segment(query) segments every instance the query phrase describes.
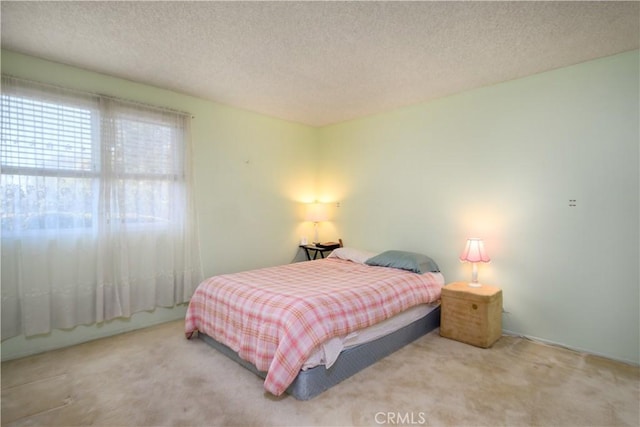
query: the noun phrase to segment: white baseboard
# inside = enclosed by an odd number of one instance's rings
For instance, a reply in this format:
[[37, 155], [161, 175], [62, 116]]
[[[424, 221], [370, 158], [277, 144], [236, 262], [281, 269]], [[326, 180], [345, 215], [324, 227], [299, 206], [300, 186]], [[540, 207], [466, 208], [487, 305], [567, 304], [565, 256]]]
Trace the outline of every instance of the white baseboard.
[[507, 330], [502, 330], [503, 334], [512, 336], [521, 337], [533, 341], [548, 345], [559, 347], [573, 351], [600, 357], [624, 363], [635, 366], [640, 366], [640, 364], [636, 361], [613, 357], [611, 355], [601, 354], [588, 350], [579, 347], [575, 347], [545, 339], [529, 335], [525, 335], [511, 331]]

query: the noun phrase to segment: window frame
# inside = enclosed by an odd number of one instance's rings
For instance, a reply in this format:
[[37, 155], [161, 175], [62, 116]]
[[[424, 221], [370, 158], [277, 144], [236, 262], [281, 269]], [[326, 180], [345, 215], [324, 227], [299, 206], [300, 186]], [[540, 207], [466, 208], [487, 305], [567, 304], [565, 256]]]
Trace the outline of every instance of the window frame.
[[[58, 108], [86, 109], [90, 115], [89, 121], [91, 140], [91, 166], [85, 169], [18, 166], [5, 163], [4, 148], [0, 156], [0, 167], [3, 182], [7, 176], [62, 179], [67, 178], [89, 179], [92, 195], [91, 200], [91, 212], [83, 211], [80, 215], [89, 215], [89, 225], [64, 228], [51, 228], [43, 227], [28, 229], [21, 228], [19, 223], [10, 230], [1, 229], [4, 236], [23, 236], [47, 234], [53, 230], [62, 233], [94, 233], [100, 226], [112, 226], [116, 223], [124, 224], [130, 231], [166, 230], [173, 221], [170, 214], [166, 217], [155, 217], [155, 221], [146, 222], [128, 221], [120, 215], [120, 221], [113, 221], [114, 212], [99, 213], [99, 202], [101, 187], [107, 180], [143, 182], [166, 182], [168, 186], [175, 185], [186, 185], [186, 165], [184, 156], [178, 171], [168, 171], [164, 173], [119, 172], [115, 175], [108, 176], [103, 163], [111, 160], [104, 158], [108, 143], [103, 141], [102, 115], [107, 114], [101, 104], [101, 98], [107, 99], [111, 102], [115, 101], [124, 109], [132, 105], [143, 108], [146, 114], [154, 114], [154, 120], [144, 120], [142, 112], [139, 118], [130, 113], [116, 115], [115, 124], [127, 121], [141, 123], [145, 122], [154, 126], [166, 127], [169, 133], [167, 143], [178, 144], [178, 148], [186, 154], [186, 137], [184, 128], [174, 127], [168, 119], [162, 121], [162, 115], [166, 110], [93, 94], [80, 94], [76, 100], [72, 95], [65, 94], [60, 101], [53, 100], [54, 94], [44, 85], [40, 88], [29, 87], [24, 90], [13, 91], [7, 94], [2, 93], [2, 105], [5, 109], [5, 97], [12, 97], [24, 102], [32, 101], [36, 104], [50, 104]], [[14, 217], [23, 214], [15, 213], [7, 214], [5, 210], [5, 199], [0, 209], [3, 218], [10, 215]], [[75, 214], [58, 209], [50, 213], [58, 215]], [[5, 136], [5, 124], [3, 123], [1, 138], [4, 146]], [[47, 210], [33, 213], [37, 215], [48, 215]], [[7, 116], [19, 113], [2, 113], [3, 122]], [[179, 112], [169, 111], [173, 114], [185, 115]], [[182, 136], [175, 134], [182, 131]], [[162, 190], [171, 192], [170, 188]], [[22, 119], [17, 116], [16, 121]]]

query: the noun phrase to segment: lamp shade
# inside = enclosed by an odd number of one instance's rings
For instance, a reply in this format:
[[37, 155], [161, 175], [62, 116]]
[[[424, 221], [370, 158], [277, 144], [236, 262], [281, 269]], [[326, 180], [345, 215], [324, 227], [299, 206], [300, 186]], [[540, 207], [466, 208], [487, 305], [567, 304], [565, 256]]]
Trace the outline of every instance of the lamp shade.
[[464, 250], [460, 256], [460, 261], [466, 261], [474, 263], [477, 262], [489, 262], [490, 259], [486, 252], [484, 247], [483, 240], [478, 238], [469, 238], [467, 241], [466, 246]]
[[328, 212], [326, 204], [315, 202], [317, 203], [311, 203], [307, 205], [306, 220], [317, 223], [317, 222], [326, 221], [328, 220]]

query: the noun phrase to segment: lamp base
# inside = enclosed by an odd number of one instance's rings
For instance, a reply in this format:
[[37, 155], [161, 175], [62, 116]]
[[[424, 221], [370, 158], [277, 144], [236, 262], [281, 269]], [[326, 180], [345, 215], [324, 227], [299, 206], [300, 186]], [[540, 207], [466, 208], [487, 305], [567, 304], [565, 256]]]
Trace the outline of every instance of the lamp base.
[[478, 284], [477, 264], [478, 263], [474, 262], [472, 264], [472, 281], [468, 283], [468, 287], [478, 288], [482, 286], [479, 282]]

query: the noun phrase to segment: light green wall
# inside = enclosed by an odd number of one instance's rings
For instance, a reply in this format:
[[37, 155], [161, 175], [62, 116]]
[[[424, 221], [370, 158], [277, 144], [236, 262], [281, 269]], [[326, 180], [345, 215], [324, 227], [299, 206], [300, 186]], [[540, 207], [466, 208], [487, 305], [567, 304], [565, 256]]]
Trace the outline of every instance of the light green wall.
[[[347, 245], [372, 250], [396, 248], [429, 253], [439, 262], [449, 282], [470, 277], [470, 267], [456, 261], [467, 237], [483, 237], [493, 262], [479, 267], [480, 280], [504, 288], [505, 330], [639, 364], [639, 218], [638, 55], [635, 51], [468, 92], [435, 101], [318, 129], [275, 119], [160, 89], [3, 51], [1, 71], [31, 79], [188, 111], [195, 115], [193, 131], [197, 207], [205, 276], [289, 262], [300, 255], [296, 250], [299, 237], [314, 233], [302, 220], [300, 201], [340, 201], [332, 222], [321, 225], [321, 240], [344, 238]], [[45, 350], [185, 316], [183, 306], [173, 310], [144, 313], [106, 325], [94, 325], [30, 339], [19, 337], [2, 342], [3, 359]], [[577, 199], [577, 207], [568, 207], [569, 199]]]
[[[301, 201], [311, 201], [315, 194], [318, 140], [317, 129], [225, 106], [193, 97], [2, 50], [2, 73], [70, 88], [109, 95], [140, 102], [181, 110], [193, 114], [192, 131], [196, 207], [198, 218], [202, 263], [205, 276], [285, 263], [301, 258], [297, 246], [300, 235], [311, 235], [310, 226], [302, 222]], [[183, 305], [172, 310], [157, 309], [154, 313], [139, 313], [128, 319], [117, 319], [102, 325], [82, 326], [69, 331], [56, 331], [52, 334], [26, 339], [20, 336], [2, 342], [2, 360], [42, 351], [183, 317], [186, 309]]]
[[[457, 260], [467, 237], [482, 237], [493, 262], [479, 266], [479, 280], [504, 288], [504, 330], [626, 361], [639, 363], [639, 86], [639, 52], [635, 51], [467, 92], [428, 103], [322, 128], [319, 193], [333, 194], [342, 203], [334, 224], [340, 235], [351, 245], [371, 250], [406, 249], [430, 254], [439, 262], [448, 281], [470, 279], [470, 267]], [[569, 199], [576, 199], [577, 207], [569, 207]]]

